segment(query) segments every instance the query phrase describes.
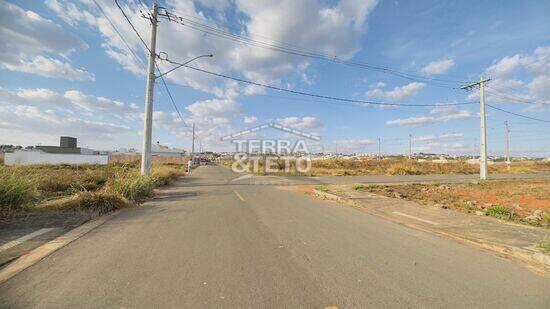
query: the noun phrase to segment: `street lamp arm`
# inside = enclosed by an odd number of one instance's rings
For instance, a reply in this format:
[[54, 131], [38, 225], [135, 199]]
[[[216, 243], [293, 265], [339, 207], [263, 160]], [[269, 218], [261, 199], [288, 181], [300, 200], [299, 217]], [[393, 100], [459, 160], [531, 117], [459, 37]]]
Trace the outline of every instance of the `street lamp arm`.
[[186, 62], [182, 63], [171, 69], [159, 75], [155, 76], [155, 79], [159, 78], [166, 75], [171, 72], [179, 68], [188, 64], [197, 59], [205, 57], [212, 57], [215, 55], [211, 54], [207, 54], [209, 55], [204, 55], [198, 56]]

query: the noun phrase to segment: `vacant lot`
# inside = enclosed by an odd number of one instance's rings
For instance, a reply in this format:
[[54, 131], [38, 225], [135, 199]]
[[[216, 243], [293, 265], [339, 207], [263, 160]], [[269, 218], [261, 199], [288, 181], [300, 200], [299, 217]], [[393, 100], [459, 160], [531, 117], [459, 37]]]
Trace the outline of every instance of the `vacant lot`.
[[99, 214], [134, 204], [151, 195], [155, 187], [170, 183], [179, 175], [183, 174], [185, 168], [181, 165], [167, 164], [154, 164], [152, 177], [141, 177], [139, 173], [139, 166], [134, 163], [120, 163], [105, 165], [45, 165], [23, 166], [0, 166], [0, 219], [5, 220], [17, 214], [23, 214], [30, 211], [39, 211], [67, 209], [89, 211]]
[[443, 185], [413, 184], [389, 186], [371, 185], [355, 185], [355, 190], [366, 191], [391, 197], [405, 199], [445, 208], [452, 208], [479, 215], [486, 215], [509, 221], [514, 221], [539, 226], [550, 227], [550, 180], [525, 180], [521, 181], [487, 181], [476, 184], [451, 184]]
[[[337, 159], [313, 160], [311, 170], [301, 175], [311, 176], [326, 175], [413, 175], [436, 174], [474, 174], [479, 173], [479, 165], [469, 164], [464, 161], [458, 161], [446, 163], [419, 162], [405, 158], [392, 158], [383, 160], [369, 159]], [[489, 173], [527, 173], [550, 172], [550, 162], [520, 161], [513, 162], [509, 171], [505, 164], [493, 165], [489, 166]], [[292, 161], [289, 172], [284, 172], [285, 164], [284, 160], [278, 160], [271, 166], [278, 171], [271, 174], [297, 174]], [[265, 174], [264, 161], [258, 161], [258, 174]], [[221, 162], [222, 164], [230, 167], [233, 162], [232, 160], [226, 160]], [[249, 172], [254, 173], [253, 166], [251, 162], [249, 165]]]

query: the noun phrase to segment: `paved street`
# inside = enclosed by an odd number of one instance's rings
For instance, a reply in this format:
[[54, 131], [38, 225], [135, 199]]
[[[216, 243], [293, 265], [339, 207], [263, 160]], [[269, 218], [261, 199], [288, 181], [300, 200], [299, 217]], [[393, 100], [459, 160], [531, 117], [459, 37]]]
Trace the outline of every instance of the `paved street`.
[[[384, 220], [354, 208], [312, 198], [303, 194], [280, 189], [272, 185], [253, 185], [252, 178], [240, 178], [224, 167], [199, 167], [192, 175], [164, 191], [155, 199], [137, 208], [125, 210], [106, 223], [24, 271], [0, 286], [0, 308], [36, 307], [47, 308], [270, 308], [322, 308], [334, 306], [341, 308], [443, 308], [548, 308], [550, 304], [550, 280], [517, 263], [498, 257], [490, 252]], [[272, 178], [284, 184], [290, 184], [288, 179]]]

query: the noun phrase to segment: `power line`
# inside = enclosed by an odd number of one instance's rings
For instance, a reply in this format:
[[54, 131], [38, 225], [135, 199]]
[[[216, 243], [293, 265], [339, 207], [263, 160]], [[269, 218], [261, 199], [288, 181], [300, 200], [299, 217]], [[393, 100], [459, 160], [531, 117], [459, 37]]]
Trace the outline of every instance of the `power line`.
[[160, 75], [159, 75], [165, 88], [168, 95], [173, 106], [180, 118], [184, 125], [184, 126], [189, 127], [189, 126], [185, 121], [180, 112], [177, 106], [169, 88], [167, 85], [165, 80], [157, 64], [155, 63], [156, 66], [158, 71], [159, 71]]
[[485, 104], [489, 107], [496, 110], [513, 115], [524, 118], [542, 122], [550, 123], [550, 120], [541, 119], [528, 116], [513, 112], [502, 109], [488, 104]]
[[[224, 74], [213, 72], [195, 67], [187, 65], [183, 65], [183, 67], [215, 76], [224, 78], [239, 82], [253, 85], [284, 92], [313, 97], [338, 101], [345, 102], [360, 103], [365, 104], [387, 106], [415, 106], [419, 107], [424, 106], [430, 106], [434, 107], [439, 106], [451, 106], [464, 105], [477, 104], [478, 102], [445, 103], [435, 104], [411, 104], [389, 103], [360, 100], [350, 99], [331, 96], [315, 94], [301, 91], [292, 90], [248, 80], [230, 76]], [[183, 64], [167, 59], [162, 59], [168, 62], [174, 64], [181, 65]]]
[[[158, 15], [168, 19], [169, 21], [174, 22], [195, 30], [210, 34], [217, 37], [242, 43], [254, 46], [294, 55], [333, 62], [355, 67], [359, 67], [384, 73], [390, 74], [414, 81], [430, 83], [431, 85], [446, 88], [459, 89], [457, 85], [465, 83], [464, 81], [449, 80], [423, 76], [418, 75], [396, 70], [388, 67], [376, 66], [365, 63], [354, 61], [348, 61], [341, 59], [337, 56], [333, 56], [301, 47], [296, 47], [292, 45], [271, 40], [271, 43], [258, 40], [242, 35], [238, 35], [222, 29], [204, 24], [189, 18], [183, 17], [170, 12], [166, 8], [162, 8], [165, 10]], [[434, 81], [439, 83], [433, 83]]]
[[107, 16], [102, 7], [98, 4], [96, 0], [93, 0], [93, 1], [99, 10], [102, 15], [106, 18], [110, 25], [113, 29], [118, 35], [129, 51], [136, 61], [140, 63], [142, 65], [144, 65], [143, 61], [136, 54], [127, 42], [124, 37], [116, 27], [109, 17]]
[[127, 22], [128, 22], [135, 33], [148, 51], [151, 52], [150, 48], [148, 46], [143, 39], [125, 12], [118, 2], [118, 0], [115, 0], [115, 2], [117, 6], [125, 18]]
[[[185, 121], [180, 112], [177, 106], [170, 90], [167, 85], [162, 73], [158, 65], [155, 60], [155, 65], [158, 71], [159, 71], [159, 75], [162, 81], [171, 102], [179, 117], [182, 121], [184, 125], [184, 126], [189, 127], [189, 126]], [[115, 2], [117, 5], [119, 9], [124, 16], [126, 20], [130, 25], [133, 30], [148, 51], [151, 52], [148, 46], [143, 39], [133, 24], [130, 20], [125, 12], [118, 2], [119, 1], [115, 0]], [[120, 35], [120, 34], [117, 30], [116, 32]], [[120, 37], [124, 40], [122, 36]]]

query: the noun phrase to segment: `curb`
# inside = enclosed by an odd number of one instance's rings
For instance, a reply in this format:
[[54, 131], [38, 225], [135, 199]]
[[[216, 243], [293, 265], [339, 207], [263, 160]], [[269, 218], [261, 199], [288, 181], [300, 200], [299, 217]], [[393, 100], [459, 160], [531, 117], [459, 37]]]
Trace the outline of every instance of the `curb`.
[[27, 268], [37, 263], [49, 255], [81, 237], [95, 228], [101, 225], [115, 216], [121, 211], [117, 210], [107, 215], [102, 216], [73, 229], [62, 235], [34, 249], [27, 254], [20, 257], [0, 270], [0, 285]]
[[546, 275], [550, 275], [550, 256], [539, 252], [533, 252], [522, 248], [509, 246], [470, 238], [457, 234], [431, 228], [425, 226], [399, 220], [388, 215], [371, 210], [350, 199], [342, 197], [315, 189], [313, 191], [316, 196], [335, 201], [339, 201], [356, 208], [360, 208], [368, 213], [392, 222], [422, 231], [436, 234], [441, 236], [445, 236], [461, 242], [483, 248], [528, 264], [527, 266], [537, 271]]

